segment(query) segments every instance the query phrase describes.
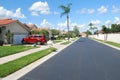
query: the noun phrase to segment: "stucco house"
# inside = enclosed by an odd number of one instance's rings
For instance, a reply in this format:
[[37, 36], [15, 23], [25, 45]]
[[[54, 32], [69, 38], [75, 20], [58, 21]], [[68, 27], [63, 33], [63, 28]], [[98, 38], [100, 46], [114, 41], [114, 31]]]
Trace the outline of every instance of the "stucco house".
[[87, 37], [87, 34], [84, 32], [83, 32], [79, 34], [81, 37]]
[[5, 42], [3, 43], [16, 44], [21, 44], [21, 42], [22, 38], [28, 35], [30, 30], [28, 29], [30, 28], [28, 28], [23, 24], [19, 21], [18, 20], [14, 20], [10, 18], [11, 19], [1, 19], [0, 22], [0, 40], [3, 40]]
[[38, 29], [38, 27], [34, 24], [27, 24], [27, 26], [31, 29], [29, 30]]

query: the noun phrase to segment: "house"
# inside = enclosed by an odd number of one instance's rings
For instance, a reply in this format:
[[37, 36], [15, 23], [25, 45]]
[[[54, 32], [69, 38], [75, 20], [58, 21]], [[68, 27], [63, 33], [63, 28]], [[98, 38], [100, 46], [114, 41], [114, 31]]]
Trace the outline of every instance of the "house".
[[28, 26], [30, 30], [37, 29], [39, 28], [34, 24], [27, 24], [27, 26]]
[[87, 37], [87, 34], [84, 32], [83, 32], [79, 34], [81, 35], [79, 36], [83, 37]]
[[12, 44], [21, 44], [21, 42], [22, 38], [28, 35], [30, 30], [29, 31], [29, 27], [28, 29], [24, 24], [17, 20], [14, 20], [10, 18], [6, 19], [1, 19], [0, 22], [0, 40], [3, 40], [5, 42], [3, 43]]

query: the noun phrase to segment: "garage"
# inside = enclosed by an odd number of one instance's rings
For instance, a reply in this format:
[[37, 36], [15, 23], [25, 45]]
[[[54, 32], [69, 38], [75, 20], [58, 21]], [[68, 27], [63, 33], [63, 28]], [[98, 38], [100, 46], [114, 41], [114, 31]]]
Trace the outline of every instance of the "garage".
[[28, 35], [22, 34], [17, 34], [13, 36], [13, 44], [21, 44], [21, 40]]

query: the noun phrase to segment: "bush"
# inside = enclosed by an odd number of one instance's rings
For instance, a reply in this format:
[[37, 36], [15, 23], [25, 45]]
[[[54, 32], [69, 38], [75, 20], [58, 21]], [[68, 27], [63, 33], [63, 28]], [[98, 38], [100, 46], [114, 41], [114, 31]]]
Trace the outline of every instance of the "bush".
[[0, 46], [3, 46], [4, 41], [2, 40], [0, 40]]

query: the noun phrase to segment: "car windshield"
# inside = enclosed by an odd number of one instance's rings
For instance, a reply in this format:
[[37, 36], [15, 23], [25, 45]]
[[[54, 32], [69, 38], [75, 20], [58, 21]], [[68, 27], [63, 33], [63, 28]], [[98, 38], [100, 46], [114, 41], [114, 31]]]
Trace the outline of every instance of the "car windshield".
[[40, 38], [41, 38], [41, 36], [35, 36], [33, 37]]

